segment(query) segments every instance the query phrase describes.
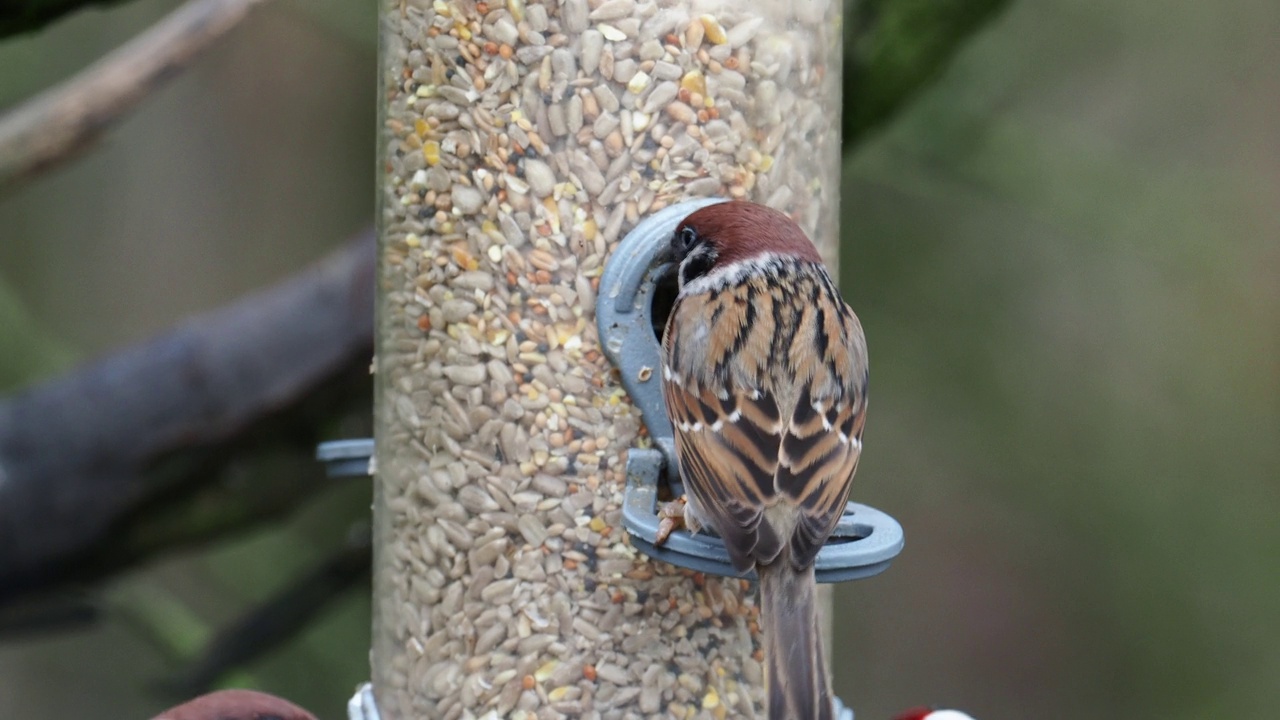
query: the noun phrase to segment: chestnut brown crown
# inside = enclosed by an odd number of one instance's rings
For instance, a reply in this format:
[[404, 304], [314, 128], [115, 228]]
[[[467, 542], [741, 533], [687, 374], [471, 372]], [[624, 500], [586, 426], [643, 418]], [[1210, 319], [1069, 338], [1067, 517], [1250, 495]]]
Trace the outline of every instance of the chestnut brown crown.
[[746, 201], [734, 201], [707, 206], [692, 213], [679, 224], [672, 236], [667, 256], [681, 268], [679, 276], [681, 285], [721, 268], [769, 254], [783, 258], [822, 263], [816, 247], [792, 219], [777, 210]]

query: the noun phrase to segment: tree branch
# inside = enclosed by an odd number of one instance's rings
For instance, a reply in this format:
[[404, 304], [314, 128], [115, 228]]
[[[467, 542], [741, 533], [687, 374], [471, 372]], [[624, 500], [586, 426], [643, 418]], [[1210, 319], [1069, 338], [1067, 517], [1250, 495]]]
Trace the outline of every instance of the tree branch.
[[216, 635], [189, 664], [161, 683], [162, 690], [175, 699], [207, 692], [229, 671], [241, 667], [278, 648], [301, 633], [313, 619], [354, 588], [362, 586], [367, 594], [372, 562], [371, 533], [366, 525], [352, 530], [346, 543], [316, 566], [292, 578], [270, 597], [218, 631]]
[[374, 247], [371, 230], [300, 275], [218, 311], [194, 318], [172, 332], [0, 402], [0, 603], [33, 592], [96, 579], [173, 546], [202, 540], [287, 511], [322, 485], [324, 472], [312, 456], [323, 425], [345, 410], [368, 409], [370, 394], [368, 367], [372, 350]]
[[43, 92], [0, 119], [0, 191], [10, 188], [18, 182], [48, 168], [88, 145], [115, 121], [235, 26], [259, 0], [190, 0], [155, 25], [66, 82]]

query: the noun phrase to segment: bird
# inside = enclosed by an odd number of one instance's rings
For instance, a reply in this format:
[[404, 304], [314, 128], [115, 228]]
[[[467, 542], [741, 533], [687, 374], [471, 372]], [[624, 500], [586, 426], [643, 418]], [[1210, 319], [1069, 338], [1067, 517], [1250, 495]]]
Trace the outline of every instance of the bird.
[[660, 256], [675, 268], [678, 291], [662, 339], [662, 389], [674, 430], [677, 466], [686, 496], [672, 504], [690, 532], [709, 526], [723, 541], [736, 571], [757, 570], [766, 666], [766, 698], [769, 720], [832, 720], [834, 710], [817, 621], [814, 559], [844, 512], [861, 451], [868, 387], [867, 347], [861, 323], [839, 293], [814, 244], [787, 214], [744, 200], [711, 205], [692, 212], [678, 224]]
[[926, 707], [918, 707], [906, 711], [894, 717], [894, 720], [975, 720], [971, 716], [961, 711], [949, 709], [937, 709]]
[[156, 716], [151, 720], [316, 720], [315, 716], [294, 704], [273, 695], [257, 691], [241, 689], [227, 689], [206, 694], [165, 711]]

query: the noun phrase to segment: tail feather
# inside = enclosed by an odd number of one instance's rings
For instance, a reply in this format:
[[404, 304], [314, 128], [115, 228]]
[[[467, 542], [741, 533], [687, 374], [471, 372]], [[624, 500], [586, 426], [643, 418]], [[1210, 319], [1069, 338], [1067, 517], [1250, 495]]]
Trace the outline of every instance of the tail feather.
[[817, 618], [816, 583], [812, 566], [799, 572], [784, 557], [775, 562], [759, 567], [762, 621], [767, 667], [766, 683], [769, 720], [834, 720], [834, 711]]

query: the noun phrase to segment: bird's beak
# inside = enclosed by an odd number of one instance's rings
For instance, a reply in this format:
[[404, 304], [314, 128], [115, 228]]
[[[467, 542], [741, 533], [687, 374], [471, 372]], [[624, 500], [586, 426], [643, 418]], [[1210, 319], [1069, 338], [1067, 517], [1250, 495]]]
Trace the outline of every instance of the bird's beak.
[[669, 244], [656, 253], [650, 265], [650, 272], [652, 277], [657, 278], [661, 278], [676, 272], [676, 254]]
[[652, 264], [655, 268], [665, 264], [669, 264], [675, 261], [675, 254], [669, 242], [655, 254]]

